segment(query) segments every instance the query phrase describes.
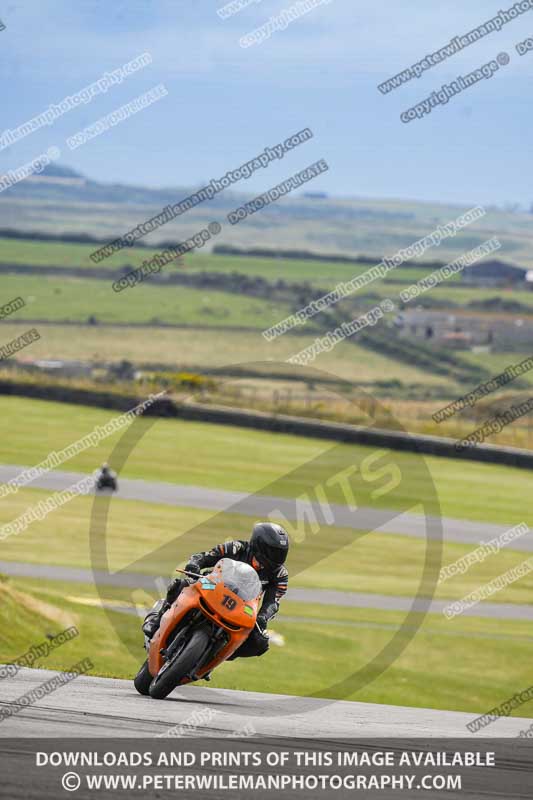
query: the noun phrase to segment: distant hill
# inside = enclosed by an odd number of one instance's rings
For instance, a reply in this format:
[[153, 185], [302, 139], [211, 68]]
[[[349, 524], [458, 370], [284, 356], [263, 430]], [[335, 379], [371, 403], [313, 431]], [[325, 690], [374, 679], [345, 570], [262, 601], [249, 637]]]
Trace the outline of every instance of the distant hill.
[[[200, 203], [142, 239], [148, 245], [185, 239], [215, 220], [222, 225], [222, 232], [206, 247], [225, 246], [247, 249], [258, 248], [281, 251], [300, 250], [316, 253], [352, 257], [374, 257], [391, 256], [402, 248], [406, 248], [439, 226], [454, 220], [465, 211], [465, 207], [416, 202], [408, 200], [385, 200], [362, 198], [338, 198], [321, 195], [308, 190], [309, 185], [272, 203], [235, 225], [228, 223], [227, 214], [253, 198], [253, 194], [242, 191], [247, 184], [243, 181], [215, 195], [212, 200]], [[101, 241], [112, 240], [163, 210], [165, 206], [180, 202], [202, 187], [180, 186], [161, 189], [95, 181], [71, 168], [53, 163], [42, 172], [0, 192], [1, 227], [33, 232], [82, 235]], [[526, 267], [533, 267], [533, 234], [530, 215], [489, 208], [485, 217], [422, 255], [422, 261], [446, 261], [456, 257], [494, 236], [498, 236], [502, 244], [501, 256], [503, 260]], [[266, 170], [262, 172], [263, 192], [276, 185]]]
[[38, 177], [43, 178], [50, 177], [73, 178], [86, 180], [82, 174], [70, 167], [60, 165], [53, 163], [51, 163], [45, 167]]

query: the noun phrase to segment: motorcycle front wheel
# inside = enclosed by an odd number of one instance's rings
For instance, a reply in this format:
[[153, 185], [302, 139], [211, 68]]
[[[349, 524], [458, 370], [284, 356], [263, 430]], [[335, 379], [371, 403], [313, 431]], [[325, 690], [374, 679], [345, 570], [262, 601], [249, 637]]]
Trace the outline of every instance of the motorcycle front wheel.
[[182, 678], [190, 673], [198, 663], [210, 644], [211, 634], [204, 626], [195, 630], [187, 644], [169, 663], [164, 665], [158, 674], [151, 682], [149, 688], [149, 694], [154, 699], [164, 699], [178, 685]]
[[150, 673], [148, 669], [148, 660], [146, 660], [135, 677], [134, 680], [134, 685], [137, 691], [142, 695], [149, 696], [149, 690], [152, 679], [152, 675]]

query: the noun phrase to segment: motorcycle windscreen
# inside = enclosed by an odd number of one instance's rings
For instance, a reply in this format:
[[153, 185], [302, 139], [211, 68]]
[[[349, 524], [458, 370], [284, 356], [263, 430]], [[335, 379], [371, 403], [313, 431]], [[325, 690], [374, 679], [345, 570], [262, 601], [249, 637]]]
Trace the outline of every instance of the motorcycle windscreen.
[[218, 565], [221, 569], [221, 577], [227, 587], [245, 601], [249, 601], [258, 597], [262, 591], [262, 585], [256, 571], [250, 565], [225, 558], [219, 561]]

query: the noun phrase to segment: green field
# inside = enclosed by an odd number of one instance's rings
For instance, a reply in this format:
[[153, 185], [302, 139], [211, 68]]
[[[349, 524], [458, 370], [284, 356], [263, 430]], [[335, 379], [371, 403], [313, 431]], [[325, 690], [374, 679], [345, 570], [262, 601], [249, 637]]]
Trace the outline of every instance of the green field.
[[[90, 269], [96, 266], [90, 258], [90, 254], [100, 245], [92, 244], [80, 244], [40, 240], [0, 238], [0, 260], [3, 264], [18, 265], [30, 265], [42, 267], [81, 267]], [[122, 260], [111, 263], [112, 259], [105, 260], [97, 267], [114, 269], [125, 264], [140, 265], [144, 258], [150, 257], [152, 250], [141, 248], [133, 248], [123, 251]]]
[[[228, 226], [225, 215], [250, 195], [223, 192], [217, 197], [216, 204], [201, 204], [144, 238], [147, 244], [168, 240], [183, 240], [216, 219], [224, 226], [216, 243], [244, 247], [275, 247], [286, 250], [295, 249], [331, 254], [384, 256], [409, 246], [438, 227], [455, 219], [467, 209], [463, 206], [438, 203], [424, 203], [402, 199], [353, 198], [329, 198], [319, 201], [295, 195], [285, 198], [239, 225]], [[166, 204], [183, 198], [188, 193], [184, 188], [163, 191], [127, 186], [118, 187], [92, 182], [85, 188], [41, 184], [38, 191], [25, 190], [7, 193], [0, 199], [4, 227], [57, 234], [70, 233], [87, 233], [110, 241], [161, 211]], [[498, 236], [508, 259], [524, 266], [532, 264], [530, 214], [514, 213], [490, 207], [484, 217], [429, 251], [429, 258], [450, 259], [493, 236]], [[265, 173], [265, 190], [272, 184]], [[286, 162], [287, 174], [291, 168]]]
[[[13, 265], [0, 278], [5, 301], [21, 296], [27, 305], [2, 323], [4, 343], [20, 335], [21, 326], [40, 323], [41, 340], [19, 356], [21, 361], [67, 359], [94, 362], [117, 362], [128, 359], [138, 367], [148, 363], [165, 364], [175, 370], [201, 370], [245, 364], [249, 372], [255, 372], [257, 362], [271, 362], [273, 378], [269, 396], [260, 408], [283, 406], [278, 397], [288, 388], [276, 382], [278, 367], [343, 319], [355, 318], [380, 298], [391, 297], [397, 304], [402, 287], [426, 275], [428, 268], [398, 268], [382, 280], [340, 302], [335, 310], [341, 315], [336, 323], [319, 314], [290, 333], [268, 343], [260, 333], [288, 316], [309, 299], [311, 292], [329, 288], [366, 270], [369, 265], [212, 255], [206, 251], [185, 257], [188, 275], [205, 271], [218, 272], [228, 277], [227, 292], [224, 286], [217, 289], [148, 282], [117, 294], [111, 290], [112, 280], [55, 275], [17, 274], [17, 264], [31, 264], [46, 271], [46, 267], [75, 267], [89, 274], [95, 269], [89, 257], [95, 246], [54, 242], [3, 239], [0, 263]], [[371, 343], [355, 336], [316, 357], [312, 366], [355, 384], [374, 388], [378, 396], [412, 401], [436, 398], [443, 404], [470, 389], [468, 368], [459, 373], [445, 361], [430, 365], [419, 341], [393, 342], [396, 330], [390, 319], [376, 331], [385, 334], [380, 346], [369, 349]], [[460, 315], [472, 301], [495, 300], [517, 301], [522, 305], [522, 316], [533, 308], [533, 293], [492, 289], [479, 289], [446, 282], [431, 292], [431, 298]], [[127, 249], [102, 262], [105, 269], [124, 267], [125, 259], [134, 267], [154, 253], [147, 248]], [[489, 369], [500, 360], [491, 354], [459, 354], [464, 363]], [[331, 418], [339, 418], [334, 399], [304, 398], [307, 408], [331, 407]], [[270, 285], [247, 286], [246, 290], [260, 295], [238, 293], [239, 277], [268, 279]], [[413, 431], [438, 432], [423, 427], [428, 423], [408, 413], [402, 419]], [[507, 430], [501, 437], [502, 443], [521, 445], [525, 434]], [[288, 284], [307, 282], [307, 288], [289, 290]], [[305, 370], [294, 368], [294, 377], [305, 377]], [[384, 346], [388, 343], [397, 345], [393, 351]], [[301, 412], [296, 401], [292, 414]], [[457, 375], [464, 375], [459, 386]], [[257, 395], [255, 387], [248, 395]]]
[[[28, 305], [2, 322], [1, 345], [36, 326], [42, 338], [20, 353], [21, 361], [65, 359], [115, 364], [127, 358], [144, 374], [145, 384], [128, 384], [143, 397], [156, 387], [147, 364], [165, 364], [169, 371], [219, 369], [224, 375], [205, 399], [285, 412], [324, 415], [368, 424], [371, 401], [351, 419], [346, 409], [365, 386], [387, 394], [372, 424], [390, 424], [387, 408], [410, 429], [456, 437], [477, 427], [468, 412], [439, 427], [433, 424], [430, 413], [473, 387], [456, 383], [450, 376], [423, 369], [414, 350], [394, 358], [364, 347], [354, 338], [317, 357], [314, 367], [327, 373], [324, 380], [303, 369], [286, 378], [282, 368], [288, 358], [311, 344], [323, 325], [323, 316], [269, 344], [260, 333], [299, 307], [299, 295], [290, 295], [285, 284], [306, 282], [324, 290], [364, 272], [369, 265], [212, 255], [205, 250], [185, 258], [187, 273], [216, 272], [286, 282], [275, 290], [275, 301], [231, 291], [149, 283], [115, 294], [109, 280], [88, 277], [95, 268], [113, 270], [149, 259], [155, 251], [139, 248], [125, 250], [95, 266], [88, 257], [96, 246], [0, 239], [0, 266], [11, 265], [0, 278], [4, 303], [20, 295]], [[512, 526], [524, 522], [533, 527], [530, 474], [526, 470], [383, 450], [251, 429], [159, 418], [136, 423], [140, 438], [119, 476], [313, 501], [324, 491], [330, 504], [347, 502], [338, 477], [350, 468], [354, 505], [424, 512], [455, 518]], [[273, 647], [267, 657], [228, 664], [214, 674], [212, 686], [301, 695], [314, 695], [483, 713], [529, 685], [530, 623], [462, 616], [449, 621], [441, 614], [429, 615], [403, 654], [383, 674], [361, 691], [330, 688], [368, 663], [391, 638], [405, 620], [402, 613], [286, 601], [272, 628], [285, 637], [285, 647]], [[76, 623], [81, 636], [53, 653], [39, 666], [62, 669], [87, 656], [94, 660], [95, 674], [131, 678], [144, 657], [137, 617], [102, 609], [93, 584], [0, 578], [0, 661], [19, 656], [34, 642]], [[289, 566], [292, 587], [408, 597], [418, 592], [427, 558], [425, 541], [404, 535], [361, 532], [323, 525], [313, 534], [301, 523], [287, 523], [292, 542]], [[254, 518], [233, 513], [114, 499], [110, 504], [106, 546], [110, 569], [169, 577], [190, 553], [229, 538], [247, 538]], [[0, 464], [34, 465], [119, 415], [116, 411], [0, 395]], [[345, 212], [362, 211], [353, 224], [312, 226], [304, 215], [273, 239], [281, 249], [296, 239], [310, 250], [392, 254], [441, 222], [456, 217], [451, 208], [428, 207], [424, 218], [399, 219], [406, 205], [383, 202], [381, 210], [391, 216], [379, 239], [357, 202], [346, 201]], [[90, 547], [91, 513], [98, 515], [104, 503], [81, 496], [0, 543], [0, 560], [84, 568], [108, 566]], [[92, 230], [102, 236], [146, 217], [147, 207], [122, 208], [118, 217], [104, 203], [87, 208], [80, 202], [69, 207], [42, 205], [44, 231], [64, 207], [64, 229]], [[456, 601], [524, 561], [530, 554], [506, 549], [437, 587], [436, 598]], [[447, 282], [430, 295], [452, 307], [498, 297], [533, 308], [533, 293], [471, 288]], [[358, 303], [397, 296], [404, 285], [427, 275], [427, 268], [401, 268], [339, 306], [356, 317]], [[58, 467], [87, 474], [109, 459], [121, 437], [117, 432]], [[531, 233], [525, 219], [501, 215], [506, 260], [529, 251]], [[480, 225], [425, 257], [443, 259], [499, 233], [490, 214]], [[22, 489], [0, 503], [0, 526], [8, 524], [50, 494], [46, 490]], [[460, 353], [461, 360], [495, 374], [531, 354]], [[533, 596], [532, 572], [499, 591], [490, 602], [529, 605]], [[439, 567], [469, 553], [476, 545], [447, 544], [430, 548], [429, 563], [436, 579]], [[107, 587], [103, 598], [108, 605], [149, 604], [153, 599], [145, 592]], [[238, 225], [232, 232], [239, 247], [265, 237], [271, 223], [258, 216], [257, 229]], [[193, 217], [163, 232], [171, 240], [187, 228], [186, 236], [212, 219], [204, 208], [201, 226]], [[518, 423], [490, 441], [522, 443], [528, 429]], [[106, 391], [109, 384], [101, 371], [72, 385]], [[87, 278], [46, 274], [49, 267], [85, 269]], [[10, 225], [18, 203], [0, 201]], [[42, 268], [42, 274], [17, 274], [21, 264]], [[532, 701], [512, 713], [533, 717]], [[352, 387], [337, 387], [327, 376], [350, 380]], [[245, 366], [244, 378], [231, 378], [234, 364]], [[20, 210], [22, 225], [35, 219], [26, 208]], [[5, 368], [1, 380], [22, 378]], [[533, 384], [533, 372], [521, 380]], [[430, 594], [431, 580], [421, 587]]]
[[[348, 464], [357, 464], [377, 451], [373, 448], [329, 442], [228, 426], [158, 419], [143, 437], [125, 466], [123, 476], [250, 492], [255, 492], [275, 482], [276, 495], [293, 497], [319, 482], [324, 483]], [[480, 463], [433, 457], [420, 459], [413, 453], [391, 452], [389, 458], [401, 471], [401, 481], [396, 489], [374, 501], [383, 507], [416, 509], [423, 499], [425, 462], [435, 486], [443, 516], [513, 525], [523, 521], [533, 525], [530, 501], [530, 477], [527, 470]], [[86, 407], [17, 398], [1, 397], [0, 402], [0, 463], [34, 465], [46, 458], [52, 450], [60, 450], [117, 415], [112, 412]], [[109, 457], [118, 438], [118, 433], [73, 458], [63, 468], [88, 473]], [[373, 485], [358, 479], [355, 485], [359, 505], [370, 505]], [[340, 485], [328, 487], [328, 499], [333, 502], [344, 502]], [[323, 453], [327, 454], [314, 465], [313, 460]]]
[[[470, 363], [486, 367], [495, 376], [503, 372], [512, 365], [517, 365], [526, 359], [531, 357], [532, 353], [523, 351], [514, 351], [511, 353], [477, 353], [467, 352], [463, 354], [463, 358]], [[510, 389], [520, 383], [527, 386], [533, 385], [533, 369], [528, 372], [524, 372], [514, 384], [509, 384]]]
[[[200, 252], [184, 256], [184, 262], [187, 273], [216, 272], [227, 275], [237, 273], [251, 277], [260, 277], [272, 282], [282, 280], [288, 283], [309, 283], [315, 287], [331, 288], [339, 282], [348, 281], [370, 269], [371, 264], [343, 263], [328, 261], [299, 260], [283, 258], [262, 258], [214, 254]], [[19, 265], [31, 265], [39, 267], [59, 267], [85, 269], [89, 274], [94, 268], [115, 270], [124, 266], [138, 267], [145, 260], [149, 260], [160, 249], [154, 248], [126, 248], [95, 265], [89, 258], [98, 245], [10, 239], [0, 238], [0, 264], [11, 265], [15, 268]], [[503, 289], [487, 289], [462, 285], [462, 277], [455, 274], [431, 291], [431, 297], [440, 300], [448, 300], [458, 305], [466, 305], [470, 302], [500, 297], [519, 302], [529, 307], [533, 306], [533, 293]], [[400, 265], [388, 274], [387, 278], [372, 283], [369, 288], [359, 290], [353, 297], [358, 298], [368, 292], [381, 296], [394, 297], [402, 288], [401, 284], [411, 284], [430, 274], [435, 267], [407, 267]], [[429, 251], [428, 260], [443, 260], [439, 251]], [[165, 271], [174, 271], [179, 268], [172, 263]], [[53, 280], [59, 283], [59, 276], [54, 276]]]
[[[187, 272], [197, 273], [205, 271], [226, 274], [238, 273], [252, 277], [261, 277], [271, 281], [283, 280], [289, 283], [308, 282], [315, 286], [330, 287], [341, 281], [348, 281], [369, 269], [373, 264], [279, 258], [251, 257], [198, 252], [186, 255], [184, 261]], [[31, 265], [44, 268], [49, 267], [82, 268], [90, 273], [93, 268], [115, 270], [126, 265], [137, 267], [145, 260], [149, 260], [161, 248], [127, 248], [96, 264], [89, 257], [99, 245], [0, 238], [0, 264], [11, 265]], [[502, 291], [468, 286], [457, 286], [462, 283], [461, 274], [450, 276], [444, 285], [432, 289], [432, 296], [443, 298], [448, 296], [448, 287], [453, 286], [449, 297], [459, 303], [499, 296]], [[422, 267], [408, 267], [400, 265], [388, 274], [384, 281], [377, 281], [372, 284], [372, 292], [378, 290], [391, 292], [391, 283], [412, 283], [428, 275], [434, 268]], [[526, 292], [516, 292], [505, 290], [502, 295], [507, 299], [518, 300], [530, 305], [533, 296]], [[437, 252], [430, 260], [439, 260], [441, 255]], [[168, 269], [176, 269], [175, 264]]]
[[[409, 454], [395, 453], [285, 435], [215, 425], [159, 419], [153, 424], [142, 422], [144, 434], [120, 476], [249, 492], [263, 491], [268, 495], [297, 497], [317, 486], [327, 487], [328, 502], [347, 502], [339, 484], [330, 481], [350, 464], [363, 464], [369, 456], [398, 469], [399, 484], [381, 496], [375, 496], [374, 488], [383, 486], [383, 481], [368, 483], [353, 475], [350, 484], [358, 505], [423, 511], [421, 491], [426, 491], [421, 461]], [[375, 533], [359, 536], [352, 531], [322, 525], [318, 534], [312, 534], [310, 524], [285, 522], [294, 542], [304, 541], [304, 547], [296, 547], [293, 556], [294, 586], [410, 596], [417, 592], [423, 574], [426, 541], [404, 536]], [[236, 514], [131, 501], [111, 502], [108, 522], [106, 551], [110, 569], [169, 575], [177, 561], [227, 538], [245, 538], [254, 519]], [[443, 516], [501, 523], [510, 527], [523, 521], [533, 526], [529, 500], [529, 474], [524, 470], [464, 462], [458, 471], [456, 461], [430, 457], [426, 461], [434, 481]], [[108, 421], [116, 414], [96, 409], [15, 398], [1, 399], [0, 463], [34, 465]], [[27, 529], [0, 542], [1, 559], [87, 568], [105, 568], [105, 562], [91, 558], [89, 539], [92, 498], [79, 497], [32, 524]], [[436, 596], [443, 599], [458, 599], [522, 562], [527, 555], [508, 549], [470, 569], [466, 574], [440, 584]], [[8, 524], [49, 496], [47, 491], [26, 488], [4, 498], [0, 507], [0, 523]], [[108, 459], [120, 434], [116, 433], [62, 465], [62, 469], [88, 473]], [[532, 594], [533, 577], [527, 575], [498, 593], [498, 602], [529, 603]], [[473, 549], [467, 545], [446, 544], [441, 559], [438, 546], [429, 548], [434, 572]], [[177, 538], [185, 535], [185, 544], [173, 544]]]
[[166, 287], [145, 283], [119, 293], [112, 291], [112, 281], [84, 279], [10, 275], [4, 275], [2, 279], [2, 291], [11, 298], [21, 296], [27, 304], [16, 312], [16, 320], [46, 320], [52, 322], [86, 322], [91, 316], [104, 323], [157, 323], [201, 326], [207, 328], [214, 326], [230, 326], [265, 329], [290, 313], [288, 305], [212, 290], [175, 286]]
[[[76, 498], [19, 533], [1, 541], [1, 559], [71, 567], [105, 569], [171, 577], [175, 566], [186, 562], [190, 553], [208, 549], [229, 538], [247, 538], [255, 519], [244, 515], [124, 500], [112, 503], [105, 527], [105, 557], [100, 557], [100, 550], [91, 555], [89, 524], [92, 513], [99, 513], [100, 505], [93, 506], [93, 498]], [[292, 540], [292, 551], [288, 564], [291, 575], [291, 587], [326, 589], [400, 596], [416, 596], [423, 578], [424, 562], [428, 552], [437, 575], [440, 554], [439, 545], [428, 545], [425, 540], [400, 535], [362, 532], [322, 525], [316, 534], [307, 525], [303, 542], [296, 536], [295, 526], [273, 515], [285, 524]], [[445, 600], [459, 600], [525, 560], [529, 553], [505, 549], [473, 567], [463, 574], [441, 583], [436, 587], [435, 598]], [[8, 523], [49, 496], [49, 492], [25, 489], [2, 500], [0, 525]], [[533, 572], [508, 585], [490, 599], [494, 602], [530, 604], [533, 588]], [[474, 546], [458, 544], [445, 544], [441, 565], [446, 565], [471, 552]], [[436, 578], [424, 584], [425, 594], [434, 593]], [[454, 627], [456, 621], [449, 621], [449, 628]]]
[[[258, 370], [279, 372], [288, 358], [311, 344], [316, 334], [311, 333], [283, 336], [269, 343], [257, 328], [244, 331], [227, 329], [221, 332], [217, 327], [189, 328], [146, 327], [99, 325], [64, 325], [35, 323], [42, 337], [21, 354], [21, 358], [117, 362], [127, 359], [138, 365], [154, 363], [167, 365], [175, 370], [184, 369], [201, 371], [219, 368], [224, 375], [224, 368], [239, 365], [254, 372]], [[451, 397], [458, 395], [461, 388], [445, 376], [433, 375], [414, 365], [406, 364], [367, 349], [351, 341], [341, 343], [330, 352], [320, 354], [310, 369], [294, 367], [295, 378], [309, 376], [319, 382], [322, 370], [326, 379], [334, 380], [338, 378], [362, 385], [384, 380], [442, 388]], [[3, 321], [2, 326], [2, 343], [6, 343], [18, 337], [30, 327], [30, 322]], [[271, 380], [271, 392], [277, 388], [276, 382]]]
[[[228, 274], [236, 272], [275, 281], [282, 279], [289, 282], [300, 282], [309, 281], [320, 286], [329, 286], [343, 280], [348, 280], [368, 269], [369, 265], [279, 258], [250, 258], [242, 256], [216, 255], [205, 253], [195, 253], [184, 256], [187, 272], [213, 271]], [[0, 263], [12, 265], [31, 265], [45, 267], [83, 268], [90, 272], [93, 268], [114, 270], [126, 264], [136, 267], [153, 256], [161, 248], [127, 248], [96, 264], [89, 257], [100, 245], [10, 239], [0, 238]], [[425, 274], [427, 270], [414, 270], [412, 274]], [[405, 273], [411, 274], [411, 270], [401, 270]]]
[[[367, 265], [269, 258], [253, 258], [196, 253], [184, 256], [184, 262], [188, 271], [215, 271], [228, 274], [236, 272], [272, 280], [282, 279], [291, 282], [311, 281], [319, 285], [329, 285], [342, 280], [347, 280], [367, 269]], [[100, 245], [10, 239], [0, 238], [0, 263], [14, 265], [33, 265], [43, 267], [71, 267], [83, 268], [89, 271], [96, 267], [114, 270], [126, 264], [136, 267], [159, 251], [159, 248], [127, 248], [96, 264], [89, 257]]]
[[[210, 686], [264, 692], [335, 697], [360, 701], [484, 713], [531, 683], [529, 671], [530, 625], [508, 621], [503, 635], [500, 623], [482, 619], [463, 619], [451, 630], [445, 621], [431, 614], [401, 656], [377, 679], [359, 691], [350, 691], [350, 682], [342, 689], [331, 688], [365, 666], [387, 643], [404, 619], [399, 613], [315, 606], [287, 602], [272, 628], [286, 639], [283, 647], [272, 646], [269, 653], [260, 659], [248, 659], [224, 664], [214, 672]], [[22, 656], [32, 644], [41, 642], [47, 633], [55, 635], [69, 625], [76, 624], [81, 635], [41, 660], [38, 665], [50, 669], [65, 669], [87, 656], [95, 663], [93, 674], [131, 679], [144, 659], [138, 618], [117, 612], [105, 611], [92, 604], [97, 600], [94, 589], [81, 584], [51, 582], [45, 585], [38, 581], [26, 579], [0, 583], [3, 619], [11, 623], [3, 626], [2, 657], [8, 660]], [[533, 700], [511, 712], [515, 717], [532, 717]], [[125, 597], [119, 590], [108, 588], [104, 600], [115, 603]], [[35, 603], [47, 604], [44, 608], [35, 607]], [[480, 670], [480, 650], [483, 666]]]
[[[273, 647], [265, 658], [225, 664], [213, 677], [212, 686], [302, 695], [313, 694], [371, 702], [461, 710], [483, 713], [530, 683], [528, 676], [529, 623], [459, 616], [449, 621], [439, 614], [429, 615], [407, 648], [382, 675], [359, 691], [353, 683], [334, 688], [367, 664], [391, 639], [405, 618], [403, 613], [289, 602], [271, 627], [285, 638], [285, 647]], [[335, 475], [339, 469], [372, 455], [374, 450], [280, 434], [173, 420], [158, 420], [147, 430], [122, 475], [252, 492], [265, 487], [268, 493], [295, 497]], [[65, 669], [86, 656], [93, 660], [95, 674], [131, 678], [143, 659], [138, 617], [100, 609], [94, 586], [33, 579], [11, 579], [0, 585], [1, 659], [17, 658], [34, 643], [75, 623], [81, 636], [53, 652], [40, 666]], [[425, 554], [425, 541], [389, 534], [356, 535], [351, 531], [327, 527], [292, 548], [289, 564], [292, 587], [410, 596], [419, 589]], [[247, 536], [253, 518], [204, 510], [129, 501], [112, 501], [107, 527], [107, 550], [110, 568], [171, 576], [174, 564], [185, 559], [190, 552], [225, 539]], [[444, 515], [512, 524], [524, 521], [532, 523], [528, 472], [488, 465], [427, 458]], [[78, 406], [7, 397], [0, 399], [0, 463], [34, 464], [114, 417], [113, 412]], [[0, 543], [0, 559], [77, 567], [105, 567], [97, 555], [91, 560], [89, 538], [92, 498], [77, 498]], [[421, 468], [407, 453], [390, 455], [401, 471], [399, 489], [376, 499], [362, 480], [353, 484], [358, 503], [420, 509]], [[524, 560], [527, 554], [506, 550], [438, 587], [437, 598], [458, 599]], [[45, 490], [22, 489], [2, 500], [0, 521], [6, 524], [49, 495]], [[63, 465], [66, 470], [89, 472], [109, 456], [118, 433]], [[494, 602], [529, 604], [533, 588], [533, 577], [527, 575], [490, 598]], [[103, 602], [147, 607], [153, 599], [147, 592], [104, 588]], [[445, 545], [441, 563], [448, 564], [472, 548], [462, 545]], [[339, 486], [332, 486], [328, 495], [329, 501], [344, 502]], [[294, 471], [322, 453], [321, 462], [299, 472]], [[531, 716], [531, 703], [516, 710], [515, 715]], [[438, 570], [438, 552], [433, 551], [433, 569]]]

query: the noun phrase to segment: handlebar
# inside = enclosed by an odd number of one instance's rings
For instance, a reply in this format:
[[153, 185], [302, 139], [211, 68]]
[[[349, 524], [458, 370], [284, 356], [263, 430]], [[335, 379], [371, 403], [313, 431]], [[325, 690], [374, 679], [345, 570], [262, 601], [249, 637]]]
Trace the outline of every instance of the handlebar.
[[176, 568], [175, 571], [183, 574], [189, 577], [193, 578], [197, 580], [200, 576], [201, 578], [201, 573], [195, 573], [178, 568]]

